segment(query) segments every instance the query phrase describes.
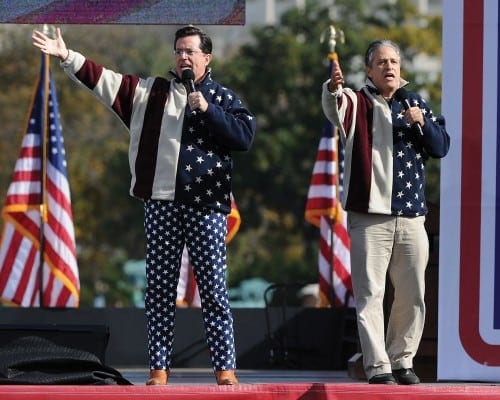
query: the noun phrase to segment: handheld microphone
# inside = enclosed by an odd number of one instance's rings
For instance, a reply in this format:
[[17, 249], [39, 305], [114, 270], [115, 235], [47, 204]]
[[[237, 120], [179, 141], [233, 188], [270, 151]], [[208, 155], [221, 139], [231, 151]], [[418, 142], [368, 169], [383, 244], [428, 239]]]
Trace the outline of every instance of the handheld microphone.
[[[407, 90], [403, 88], [398, 88], [394, 94], [394, 98], [398, 101], [402, 102], [403, 106], [405, 110], [408, 110], [411, 106], [408, 99], [408, 94]], [[419, 134], [423, 136], [423, 133], [422, 128], [419, 122], [416, 122], [411, 126], [414, 127], [418, 130]]]
[[[182, 82], [186, 85], [188, 93], [188, 94], [192, 93], [196, 91], [194, 84], [194, 72], [190, 69], [184, 69], [182, 72], [182, 78], [181, 76]], [[198, 110], [192, 110], [192, 115], [196, 115]]]
[[196, 91], [194, 84], [194, 72], [190, 69], [184, 69], [182, 72], [182, 82], [187, 85], [188, 94]]

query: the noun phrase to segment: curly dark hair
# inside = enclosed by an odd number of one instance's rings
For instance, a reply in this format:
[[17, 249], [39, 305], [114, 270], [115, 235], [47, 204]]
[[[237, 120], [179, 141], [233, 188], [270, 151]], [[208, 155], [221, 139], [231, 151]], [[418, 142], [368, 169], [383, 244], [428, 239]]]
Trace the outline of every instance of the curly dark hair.
[[177, 41], [178, 39], [189, 36], [196, 36], [196, 35], [200, 37], [200, 49], [206, 54], [212, 54], [212, 41], [210, 37], [204, 32], [200, 29], [192, 25], [188, 25], [176, 31], [175, 35], [174, 44], [174, 49], [175, 51]]

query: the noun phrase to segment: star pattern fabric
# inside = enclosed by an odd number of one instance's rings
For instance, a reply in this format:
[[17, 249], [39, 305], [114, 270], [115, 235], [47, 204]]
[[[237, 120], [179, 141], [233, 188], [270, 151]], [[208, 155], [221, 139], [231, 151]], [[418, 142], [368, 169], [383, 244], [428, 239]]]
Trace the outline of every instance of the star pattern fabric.
[[[200, 84], [196, 84], [196, 89], [201, 92], [209, 104], [208, 112], [202, 113], [191, 110], [187, 105], [184, 121], [182, 138], [177, 169], [175, 199], [183, 203], [198, 206], [205, 206], [228, 213], [231, 209], [231, 179], [233, 164], [231, 152], [241, 144], [246, 142], [245, 136], [249, 134], [248, 127], [255, 124], [254, 117], [246, 109], [239, 98], [233, 91], [213, 80], [209, 72]], [[220, 127], [226, 126], [231, 128], [228, 132]]]
[[[412, 127], [408, 122], [405, 116], [405, 108], [401, 102], [393, 101], [391, 105], [391, 109], [393, 117], [393, 144], [394, 142], [392, 208], [394, 215], [420, 216], [427, 214], [427, 209], [424, 192], [425, 188], [425, 160], [427, 157], [422, 145], [422, 137], [416, 127]], [[412, 106], [420, 107], [425, 118], [426, 115], [434, 124], [436, 120], [432, 112], [422, 99], [414, 98], [410, 101]]]
[[226, 243], [227, 215], [205, 208], [199, 208], [162, 200], [145, 200], [146, 266], [147, 287], [145, 297], [149, 349], [150, 369], [170, 369], [172, 351], [173, 347], [176, 304], [176, 294], [183, 246], [187, 246], [200, 294], [204, 327], [214, 370], [236, 369], [236, 361], [234, 340], [233, 323], [226, 287]]

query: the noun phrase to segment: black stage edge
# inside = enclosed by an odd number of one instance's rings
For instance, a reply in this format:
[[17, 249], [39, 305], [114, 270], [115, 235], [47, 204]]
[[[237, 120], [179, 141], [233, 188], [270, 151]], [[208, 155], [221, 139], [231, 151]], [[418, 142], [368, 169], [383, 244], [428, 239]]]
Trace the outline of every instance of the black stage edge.
[[[334, 370], [347, 369], [348, 359], [357, 352], [356, 333], [349, 310], [343, 309], [294, 308], [272, 307], [267, 309], [233, 309], [235, 336], [238, 357], [237, 362], [239, 369], [275, 369]], [[116, 368], [139, 367], [147, 368], [146, 345], [146, 322], [143, 308], [100, 308], [54, 309], [0, 307], [0, 344], [25, 335], [39, 335], [63, 345], [93, 352], [106, 364]], [[180, 308], [177, 312], [173, 364], [173, 368], [209, 368], [210, 364], [204, 334], [200, 309]]]

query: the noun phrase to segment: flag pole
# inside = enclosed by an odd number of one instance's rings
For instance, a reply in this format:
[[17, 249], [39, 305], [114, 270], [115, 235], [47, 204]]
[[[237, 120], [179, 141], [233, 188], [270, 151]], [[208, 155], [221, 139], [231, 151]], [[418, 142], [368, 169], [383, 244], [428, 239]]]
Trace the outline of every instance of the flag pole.
[[[44, 52], [42, 62], [45, 67], [43, 70], [44, 74], [41, 78], [44, 86], [43, 108], [43, 120], [41, 138], [41, 148], [42, 152], [41, 161], [41, 191], [40, 214], [40, 223], [39, 240], [40, 244], [39, 251], [39, 268], [38, 272], [39, 288], [39, 307], [44, 308], [44, 280], [43, 273], [45, 246], [44, 226], [47, 221], [48, 216], [47, 201], [47, 189], [46, 187], [47, 181], [46, 177], [47, 171], [48, 131], [48, 117], [50, 81], [50, 56]], [[43, 32], [47, 35], [53, 34], [53, 27], [46, 24], [43, 27]]]
[[[335, 271], [335, 263], [334, 234], [335, 224], [339, 219], [341, 215], [339, 191], [340, 181], [339, 173], [338, 156], [339, 147], [338, 144], [338, 128], [334, 125], [333, 130], [334, 146], [336, 147], [334, 153], [334, 175], [336, 180], [335, 185], [335, 198], [336, 200], [334, 213], [329, 215], [330, 231], [330, 269], [332, 286], [330, 294], [330, 305], [334, 306], [334, 293], [333, 286]], [[321, 35], [321, 43], [327, 40], [328, 52], [327, 58], [330, 63], [330, 72], [331, 70], [331, 65], [334, 61], [338, 62], [338, 56], [336, 49], [337, 40], [344, 44], [344, 34], [342, 30], [338, 30], [331, 24], [328, 29]]]

